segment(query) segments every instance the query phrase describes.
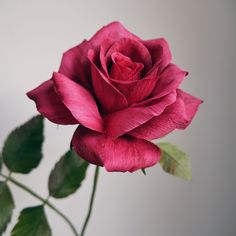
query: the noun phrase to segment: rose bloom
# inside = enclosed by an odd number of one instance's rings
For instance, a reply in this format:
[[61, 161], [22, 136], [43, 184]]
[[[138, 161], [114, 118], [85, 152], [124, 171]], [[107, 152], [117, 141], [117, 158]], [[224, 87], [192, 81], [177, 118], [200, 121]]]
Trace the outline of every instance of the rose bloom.
[[155, 165], [160, 159], [160, 148], [149, 141], [162, 137], [176, 129], [185, 129], [191, 122], [198, 108], [202, 101], [178, 88], [180, 84], [188, 73], [182, 70], [176, 65], [171, 63], [172, 56], [168, 44], [165, 39], [143, 40], [128, 31], [118, 22], [114, 22], [99, 30], [90, 40], [85, 40], [80, 44], [64, 53], [62, 59], [60, 67], [58, 72], [53, 73], [52, 78], [43, 83], [38, 87], [27, 93], [28, 97], [35, 101], [38, 111], [52, 122], [65, 125], [80, 124], [74, 134], [72, 140], [72, 146], [79, 156], [91, 163], [105, 167], [107, 171], [133, 171]]

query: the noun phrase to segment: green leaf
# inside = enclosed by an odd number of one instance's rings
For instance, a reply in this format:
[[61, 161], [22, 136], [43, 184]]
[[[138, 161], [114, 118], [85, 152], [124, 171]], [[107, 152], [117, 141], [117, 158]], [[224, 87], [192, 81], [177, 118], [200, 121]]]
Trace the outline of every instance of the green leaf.
[[43, 117], [39, 115], [34, 117], [27, 122], [21, 126], [12, 131], [7, 138], [4, 145], [2, 153], [4, 163], [5, 163], [9, 170], [13, 172], [24, 173], [29, 173], [32, 169], [37, 167], [40, 162], [42, 158], [42, 154], [43, 132]]
[[13, 198], [9, 188], [5, 182], [1, 182], [0, 180], [0, 235], [4, 232], [7, 226], [11, 219], [12, 214], [14, 207], [15, 207]]
[[1, 173], [2, 165], [2, 155], [0, 153], [0, 171]]
[[75, 192], [80, 186], [85, 177], [87, 168], [88, 168], [88, 162], [85, 161], [81, 158], [72, 150], [71, 150], [67, 152], [66, 152], [56, 164], [50, 175], [49, 180], [49, 190], [50, 196], [52, 196], [56, 198], [63, 198]]
[[175, 145], [168, 143], [159, 143], [158, 145], [161, 150], [161, 158], [160, 163], [164, 171], [165, 171], [171, 174], [182, 178], [187, 180], [191, 180], [192, 178], [190, 161], [186, 154], [182, 151], [178, 149]]
[[46, 217], [43, 206], [38, 206], [34, 207], [31, 207], [23, 209], [20, 214], [17, 224], [14, 227], [11, 233], [11, 236], [51, 236], [51, 230]]

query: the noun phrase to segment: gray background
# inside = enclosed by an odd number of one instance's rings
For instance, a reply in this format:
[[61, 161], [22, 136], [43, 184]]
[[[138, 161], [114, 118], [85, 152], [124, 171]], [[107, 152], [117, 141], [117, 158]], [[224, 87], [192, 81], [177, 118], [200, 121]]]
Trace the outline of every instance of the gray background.
[[[122, 0], [118, 1], [106, 0], [97, 1], [93, 0], [49, 0], [45, 1], [23, 0], [0, 0], [0, 89], [1, 97], [0, 102], [1, 116], [0, 143], [2, 143], [11, 129], [36, 114], [34, 104], [25, 97], [24, 93], [50, 77], [52, 72], [58, 69], [62, 52], [91, 36], [102, 26], [114, 20], [120, 20], [131, 31], [145, 39], [164, 36], [170, 43], [173, 54], [173, 61], [184, 69], [188, 70], [190, 74], [181, 87], [187, 91], [205, 100], [192, 124], [185, 132], [177, 131], [163, 139], [177, 144], [191, 156], [194, 177], [192, 182], [183, 181], [164, 173], [158, 165], [148, 170], [146, 178], [139, 172], [133, 174], [107, 173], [102, 169], [99, 182], [94, 212], [87, 232], [88, 236], [102, 235], [107, 236], [157, 236], [232, 236], [236, 234], [236, 183], [236, 165], [235, 148], [236, 128], [235, 124], [236, 116], [236, 81], [235, 77], [236, 59], [236, 1], [232, 0], [172, 0], [150, 0], [142, 1]], [[44, 146], [45, 157], [38, 168], [28, 176], [16, 175], [14, 176], [30, 186], [43, 196], [47, 196], [47, 179], [50, 171], [61, 154], [68, 149], [69, 142], [75, 127], [58, 127], [47, 121], [46, 126], [46, 142]], [[80, 229], [87, 209], [94, 167], [91, 166], [82, 189], [65, 200], [51, 200], [66, 213]], [[11, 225], [5, 235], [8, 235], [21, 209], [26, 206], [40, 203], [11, 184], [17, 205]], [[55, 236], [68, 236], [73, 235], [67, 225], [51, 210], [47, 209], [47, 214]]]

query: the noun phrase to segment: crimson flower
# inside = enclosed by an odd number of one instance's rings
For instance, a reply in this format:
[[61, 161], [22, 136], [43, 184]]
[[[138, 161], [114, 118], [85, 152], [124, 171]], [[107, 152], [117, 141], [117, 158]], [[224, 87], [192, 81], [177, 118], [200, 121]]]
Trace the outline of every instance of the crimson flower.
[[155, 165], [160, 159], [160, 149], [149, 141], [162, 137], [176, 129], [185, 129], [191, 122], [198, 108], [202, 101], [178, 88], [180, 84], [188, 73], [182, 70], [176, 65], [171, 63], [172, 56], [168, 44], [165, 39], [143, 40], [128, 31], [118, 22], [114, 22], [99, 30], [90, 40], [85, 40], [80, 44], [64, 53], [62, 59], [59, 71], [53, 73], [52, 78], [43, 83], [38, 87], [27, 93], [28, 97], [35, 101], [38, 111], [52, 122], [65, 125], [80, 124], [74, 134], [72, 140], [72, 144], [76, 152], [87, 161], [96, 165], [103, 166], [109, 171], [133, 171]]

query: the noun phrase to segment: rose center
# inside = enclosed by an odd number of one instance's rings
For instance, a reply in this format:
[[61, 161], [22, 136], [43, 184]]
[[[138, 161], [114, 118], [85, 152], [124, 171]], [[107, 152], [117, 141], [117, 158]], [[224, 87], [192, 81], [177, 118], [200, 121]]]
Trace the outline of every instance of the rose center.
[[110, 77], [116, 80], [136, 80], [140, 79], [141, 72], [144, 67], [145, 66], [141, 63], [135, 62], [133, 61], [128, 57], [118, 52], [114, 52], [111, 56], [112, 61], [112, 65], [109, 72]]

